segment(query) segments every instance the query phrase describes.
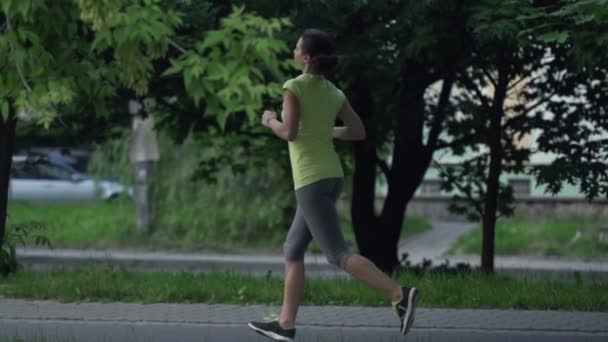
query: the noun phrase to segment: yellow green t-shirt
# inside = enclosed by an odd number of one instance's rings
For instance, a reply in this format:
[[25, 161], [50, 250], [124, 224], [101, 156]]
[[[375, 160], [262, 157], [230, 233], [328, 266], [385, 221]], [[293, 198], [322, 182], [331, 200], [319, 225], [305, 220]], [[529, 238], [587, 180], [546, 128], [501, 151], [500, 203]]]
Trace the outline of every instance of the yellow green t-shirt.
[[295, 94], [298, 99], [300, 112], [298, 133], [295, 139], [288, 143], [295, 190], [323, 179], [343, 177], [342, 167], [333, 143], [333, 129], [336, 117], [345, 102], [345, 95], [332, 83], [321, 75], [303, 74], [295, 78], [288, 80], [283, 87]]

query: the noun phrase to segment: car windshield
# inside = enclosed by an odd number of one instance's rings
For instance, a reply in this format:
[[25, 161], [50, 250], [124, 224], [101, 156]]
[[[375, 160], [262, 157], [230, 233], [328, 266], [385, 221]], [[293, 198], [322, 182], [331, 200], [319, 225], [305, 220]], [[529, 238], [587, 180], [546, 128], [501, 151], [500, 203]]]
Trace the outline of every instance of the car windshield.
[[75, 171], [63, 166], [52, 164], [46, 161], [39, 161], [35, 163], [28, 162], [22, 163], [15, 163], [12, 172], [12, 176], [16, 178], [29, 179], [37, 179], [60, 180], [71, 180]]
[[62, 167], [48, 163], [41, 162], [36, 165], [40, 174], [41, 178], [47, 179], [66, 180], [70, 180], [72, 176], [72, 172]]

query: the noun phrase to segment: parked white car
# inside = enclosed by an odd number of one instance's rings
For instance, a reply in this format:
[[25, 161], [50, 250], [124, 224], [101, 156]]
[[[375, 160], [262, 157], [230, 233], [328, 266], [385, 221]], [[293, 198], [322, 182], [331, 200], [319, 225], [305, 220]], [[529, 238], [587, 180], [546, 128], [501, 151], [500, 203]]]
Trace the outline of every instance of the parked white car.
[[79, 201], [100, 199], [107, 200], [123, 195], [132, 196], [132, 188], [111, 180], [96, 180], [89, 176], [75, 170], [71, 166], [54, 162], [42, 157], [14, 156], [9, 187], [9, 199], [13, 200], [36, 201]]

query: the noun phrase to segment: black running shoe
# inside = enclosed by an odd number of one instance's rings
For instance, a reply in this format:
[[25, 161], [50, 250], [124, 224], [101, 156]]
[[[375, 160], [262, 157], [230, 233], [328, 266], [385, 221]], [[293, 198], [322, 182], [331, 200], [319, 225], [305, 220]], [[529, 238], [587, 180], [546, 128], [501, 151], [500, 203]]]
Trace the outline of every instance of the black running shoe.
[[251, 322], [247, 325], [253, 330], [260, 334], [270, 338], [277, 341], [293, 341], [295, 336], [296, 329], [284, 329], [279, 325], [278, 321], [273, 321], [269, 322]]
[[418, 290], [415, 288], [402, 287], [402, 300], [397, 303], [393, 303], [393, 309], [395, 313], [399, 318], [401, 322], [401, 334], [406, 335], [412, 326], [414, 321], [415, 309], [418, 299]]

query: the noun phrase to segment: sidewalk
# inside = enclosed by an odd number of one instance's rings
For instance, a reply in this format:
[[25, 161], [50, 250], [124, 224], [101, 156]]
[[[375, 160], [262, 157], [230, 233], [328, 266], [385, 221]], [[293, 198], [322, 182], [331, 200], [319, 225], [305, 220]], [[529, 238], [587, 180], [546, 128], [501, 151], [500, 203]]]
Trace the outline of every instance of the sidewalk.
[[[94, 303], [64, 304], [52, 301], [32, 301], [0, 298], [0, 337], [46, 337], [45, 341], [66, 340], [91, 341], [266, 341], [246, 328], [247, 321], [259, 319], [271, 312], [278, 312], [278, 307], [198, 304], [156, 304]], [[422, 309], [416, 310], [416, 321], [411, 333], [404, 337], [399, 334], [399, 323], [389, 308], [318, 306], [305, 306], [299, 311], [297, 341], [304, 341], [427, 341], [606, 341], [608, 337], [608, 313], [549, 311]]]
[[[159, 252], [130, 252], [118, 250], [88, 250], [32, 248], [17, 248], [18, 261], [27, 268], [36, 269], [43, 269], [60, 266], [68, 268], [95, 264], [100, 265], [110, 265], [142, 270], [185, 271], [200, 272], [233, 270], [255, 275], [264, 275], [270, 272], [274, 274], [282, 274], [285, 260], [279, 255], [237, 255], [215, 254], [194, 254]], [[590, 262], [557, 260], [526, 257], [495, 257], [495, 269], [497, 273], [508, 275], [524, 275], [532, 277], [554, 277], [566, 279], [571, 279], [577, 274], [584, 278], [592, 278], [608, 282], [608, 262]], [[318, 254], [306, 254], [305, 259], [307, 274], [312, 276], [335, 277], [347, 277], [345, 273], [327, 262], [325, 256]], [[431, 252], [429, 257], [435, 266], [448, 260], [452, 265], [461, 262], [468, 263], [472, 266], [479, 266], [480, 261], [478, 256], [451, 257], [433, 256]], [[423, 255], [418, 255], [419, 260], [414, 259], [414, 263], [422, 260]]]
[[[52, 301], [34, 301], [0, 298], [0, 341], [15, 341], [16, 337], [25, 338], [26, 342], [36, 341], [267, 341], [248, 329], [245, 324], [251, 320], [258, 320], [269, 313], [278, 311], [278, 307], [226, 305], [160, 303], [156, 304], [98, 303], [63, 304]], [[416, 313], [416, 321], [411, 333], [404, 337], [397, 332], [399, 324], [389, 308], [318, 306], [305, 306], [299, 311], [297, 341], [565, 341], [608, 341], [608, 313], [549, 311], [432, 309], [419, 309]], [[125, 267], [130, 269], [203, 272], [233, 270], [256, 275], [264, 275], [269, 272], [282, 277], [284, 261], [282, 255], [256, 255], [196, 254], [157, 252], [135, 252], [119, 250], [94, 250], [18, 248], [18, 261], [28, 268], [43, 269], [60, 266], [68, 268], [95, 264]], [[514, 275], [555, 276], [570, 278], [576, 273], [584, 277], [608, 280], [608, 263], [555, 260], [524, 257], [497, 257], [494, 262], [497, 273]], [[415, 236], [400, 244], [400, 253], [409, 253], [409, 260], [416, 263], [427, 257], [438, 265], [446, 260], [442, 255], [449, 243], [436, 238], [449, 230], [456, 236], [470, 228], [445, 224], [426, 234]], [[346, 273], [327, 263], [323, 255], [307, 254], [305, 258], [307, 274], [312, 276], [349, 277]], [[450, 264], [461, 262], [479, 265], [479, 256], [449, 257]]]
[[[118, 266], [133, 269], [171, 271], [179, 270], [197, 272], [233, 270], [254, 275], [265, 275], [269, 272], [279, 275], [283, 273], [284, 261], [282, 255], [250, 255], [195, 253], [147, 252], [135, 252], [120, 250], [96, 250], [17, 248], [18, 262], [31, 269], [45, 269], [58, 266], [69, 268], [94, 264]], [[408, 253], [408, 259], [413, 265], [421, 263], [425, 259], [431, 260], [434, 265], [442, 264], [447, 260], [450, 264], [465, 263], [475, 267], [480, 265], [480, 256], [471, 256], [445, 257], [446, 253], [454, 241], [474, 228], [474, 224], [434, 221], [432, 229], [406, 238], [399, 243], [399, 255]], [[525, 275], [529, 277], [549, 277], [565, 279], [572, 279], [579, 276], [586, 279], [596, 279], [608, 281], [608, 262], [589, 262], [531, 257], [498, 257], [494, 258], [496, 273], [507, 275]], [[311, 276], [336, 277], [348, 277], [344, 273], [328, 263], [322, 254], [306, 254], [305, 258], [307, 274]]]

